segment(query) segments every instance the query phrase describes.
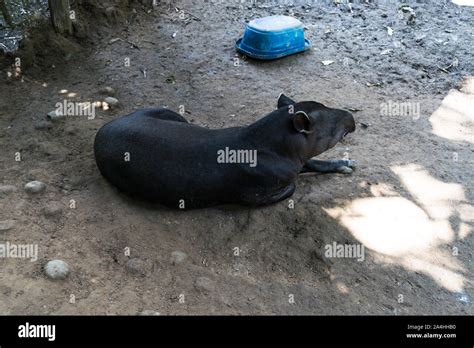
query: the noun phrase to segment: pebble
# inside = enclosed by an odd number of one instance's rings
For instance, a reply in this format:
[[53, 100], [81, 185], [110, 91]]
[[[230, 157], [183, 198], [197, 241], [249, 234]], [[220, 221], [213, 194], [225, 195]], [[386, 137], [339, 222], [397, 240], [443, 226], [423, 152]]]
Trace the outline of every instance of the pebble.
[[46, 274], [50, 279], [57, 280], [65, 279], [69, 274], [69, 267], [67, 263], [61, 260], [53, 260], [48, 262], [45, 266], [44, 270]]
[[15, 223], [15, 221], [13, 220], [6, 220], [4, 221], [0, 221], [0, 232], [5, 231], [7, 231], [13, 228]]
[[146, 260], [138, 258], [130, 258], [126, 263], [125, 267], [128, 272], [135, 275], [141, 275], [143, 276], [152, 271], [153, 265], [152, 263]]
[[29, 193], [39, 193], [45, 190], [46, 186], [46, 184], [42, 182], [38, 181], [31, 181], [25, 185], [25, 191]]
[[2, 198], [10, 194], [11, 193], [16, 192], [16, 187], [12, 185], [0, 185], [0, 198]]
[[48, 112], [47, 117], [52, 121], [57, 121], [62, 119], [66, 116], [59, 113], [55, 110]]
[[63, 210], [62, 204], [59, 202], [53, 201], [55, 202], [49, 202], [45, 207], [43, 212], [46, 217], [51, 218], [58, 217], [62, 212], [62, 208]]
[[34, 123], [34, 128], [37, 130], [47, 130], [53, 128], [53, 126], [51, 123], [51, 122], [44, 120], [39, 120]]
[[111, 96], [115, 95], [115, 90], [113, 88], [106, 86], [108, 87], [102, 87], [104, 88], [100, 89], [99, 93], [104, 95]]
[[187, 258], [187, 254], [183, 252], [179, 251], [175, 251], [171, 253], [171, 263], [174, 265], [183, 263], [186, 259]]
[[194, 284], [196, 289], [203, 292], [211, 292], [214, 288], [214, 282], [210, 279], [206, 277], [200, 277], [196, 279], [195, 284]]
[[115, 106], [119, 103], [118, 99], [117, 99], [113, 97], [108, 97], [104, 99], [104, 102], [108, 104], [110, 106]]

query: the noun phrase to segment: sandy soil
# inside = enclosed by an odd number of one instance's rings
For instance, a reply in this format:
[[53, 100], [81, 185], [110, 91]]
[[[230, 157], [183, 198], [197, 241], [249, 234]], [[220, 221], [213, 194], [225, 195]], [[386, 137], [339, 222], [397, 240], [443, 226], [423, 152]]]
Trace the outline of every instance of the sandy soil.
[[[0, 233], [1, 242], [38, 244], [39, 260], [0, 258], [0, 314], [135, 314], [139, 313], [194, 314], [473, 314], [473, 205], [473, 86], [472, 33], [474, 9], [442, 1], [420, 4], [409, 1], [416, 14], [415, 24], [407, 24], [408, 15], [398, 16], [399, 4], [388, 2], [337, 7], [331, 2], [289, 7], [269, 2], [259, 5], [217, 1], [213, 3], [178, 1], [176, 7], [162, 4], [152, 12], [126, 13], [130, 24], [104, 31], [94, 42], [60, 63], [34, 66], [8, 84], [2, 81], [0, 114], [1, 184], [16, 186], [16, 191], [0, 196], [0, 220], [14, 220], [14, 227]], [[104, 123], [139, 108], [165, 105], [177, 111], [182, 104], [190, 121], [213, 128], [250, 124], [273, 110], [281, 91], [298, 100], [314, 100], [332, 107], [353, 109], [359, 129], [321, 157], [337, 159], [346, 155], [358, 161], [358, 167], [352, 175], [306, 175], [299, 177], [292, 210], [288, 201], [262, 208], [222, 207], [191, 211], [174, 211], [134, 200], [120, 194], [99, 175], [91, 150], [95, 133]], [[314, 48], [310, 51], [273, 62], [256, 62], [237, 55], [233, 45], [249, 19], [272, 14], [291, 14], [302, 20]], [[114, 88], [121, 106], [97, 112], [95, 119], [72, 116], [58, 122], [49, 122], [45, 116], [61, 101], [96, 101], [105, 98], [99, 92], [105, 85]], [[365, 260], [325, 257], [325, 247], [334, 244], [364, 244]], [[66, 281], [49, 281], [42, 270], [46, 262], [62, 258], [72, 269]], [[420, 107], [420, 115], [383, 114], [386, 104], [406, 103]], [[32, 179], [47, 183], [46, 191], [32, 196], [22, 187]], [[173, 263], [171, 254], [177, 250], [187, 254], [185, 261]], [[331, 65], [322, 65], [322, 60], [333, 60]], [[14, 161], [18, 152], [22, 161]]]

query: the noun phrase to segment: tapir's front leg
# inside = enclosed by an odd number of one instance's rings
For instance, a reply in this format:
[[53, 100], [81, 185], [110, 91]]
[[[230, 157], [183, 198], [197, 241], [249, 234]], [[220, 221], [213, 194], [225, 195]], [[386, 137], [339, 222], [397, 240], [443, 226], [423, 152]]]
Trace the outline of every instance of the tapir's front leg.
[[307, 161], [301, 171], [301, 173], [311, 172], [330, 173], [340, 173], [347, 174], [352, 173], [353, 169], [351, 168], [355, 167], [355, 161], [346, 159], [334, 160], [314, 160], [312, 159]]

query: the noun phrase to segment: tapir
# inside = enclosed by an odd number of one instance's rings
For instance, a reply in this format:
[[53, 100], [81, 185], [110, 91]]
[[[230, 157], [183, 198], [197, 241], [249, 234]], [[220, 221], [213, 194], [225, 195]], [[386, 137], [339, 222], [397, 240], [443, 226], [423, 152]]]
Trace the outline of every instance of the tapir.
[[342, 159], [321, 161], [313, 158], [334, 146], [349, 133], [355, 131], [355, 122], [352, 114], [345, 110], [329, 108], [320, 103], [312, 101], [296, 102], [282, 93], [278, 98], [277, 109], [248, 126], [219, 129], [210, 129], [190, 123], [181, 115], [166, 108], [154, 108], [139, 110], [109, 122], [100, 128], [95, 137], [94, 150], [97, 165], [102, 175], [111, 183], [124, 193], [173, 208], [200, 208], [225, 204], [236, 204], [252, 206], [268, 205], [289, 198], [295, 191], [295, 180], [300, 173], [311, 172], [331, 172], [350, 173], [355, 165], [354, 160]]

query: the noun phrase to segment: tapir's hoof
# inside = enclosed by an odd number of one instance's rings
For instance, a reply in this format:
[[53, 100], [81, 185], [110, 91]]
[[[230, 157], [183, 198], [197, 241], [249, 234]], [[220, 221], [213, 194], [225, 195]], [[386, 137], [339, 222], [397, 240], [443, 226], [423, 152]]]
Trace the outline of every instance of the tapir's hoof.
[[338, 167], [337, 170], [338, 173], [347, 174], [351, 174], [353, 171], [354, 170], [347, 166], [340, 166], [342, 167]]
[[344, 164], [346, 167], [355, 168], [356, 166], [356, 161], [354, 160], [347, 160], [349, 159], [343, 161], [347, 162]]

